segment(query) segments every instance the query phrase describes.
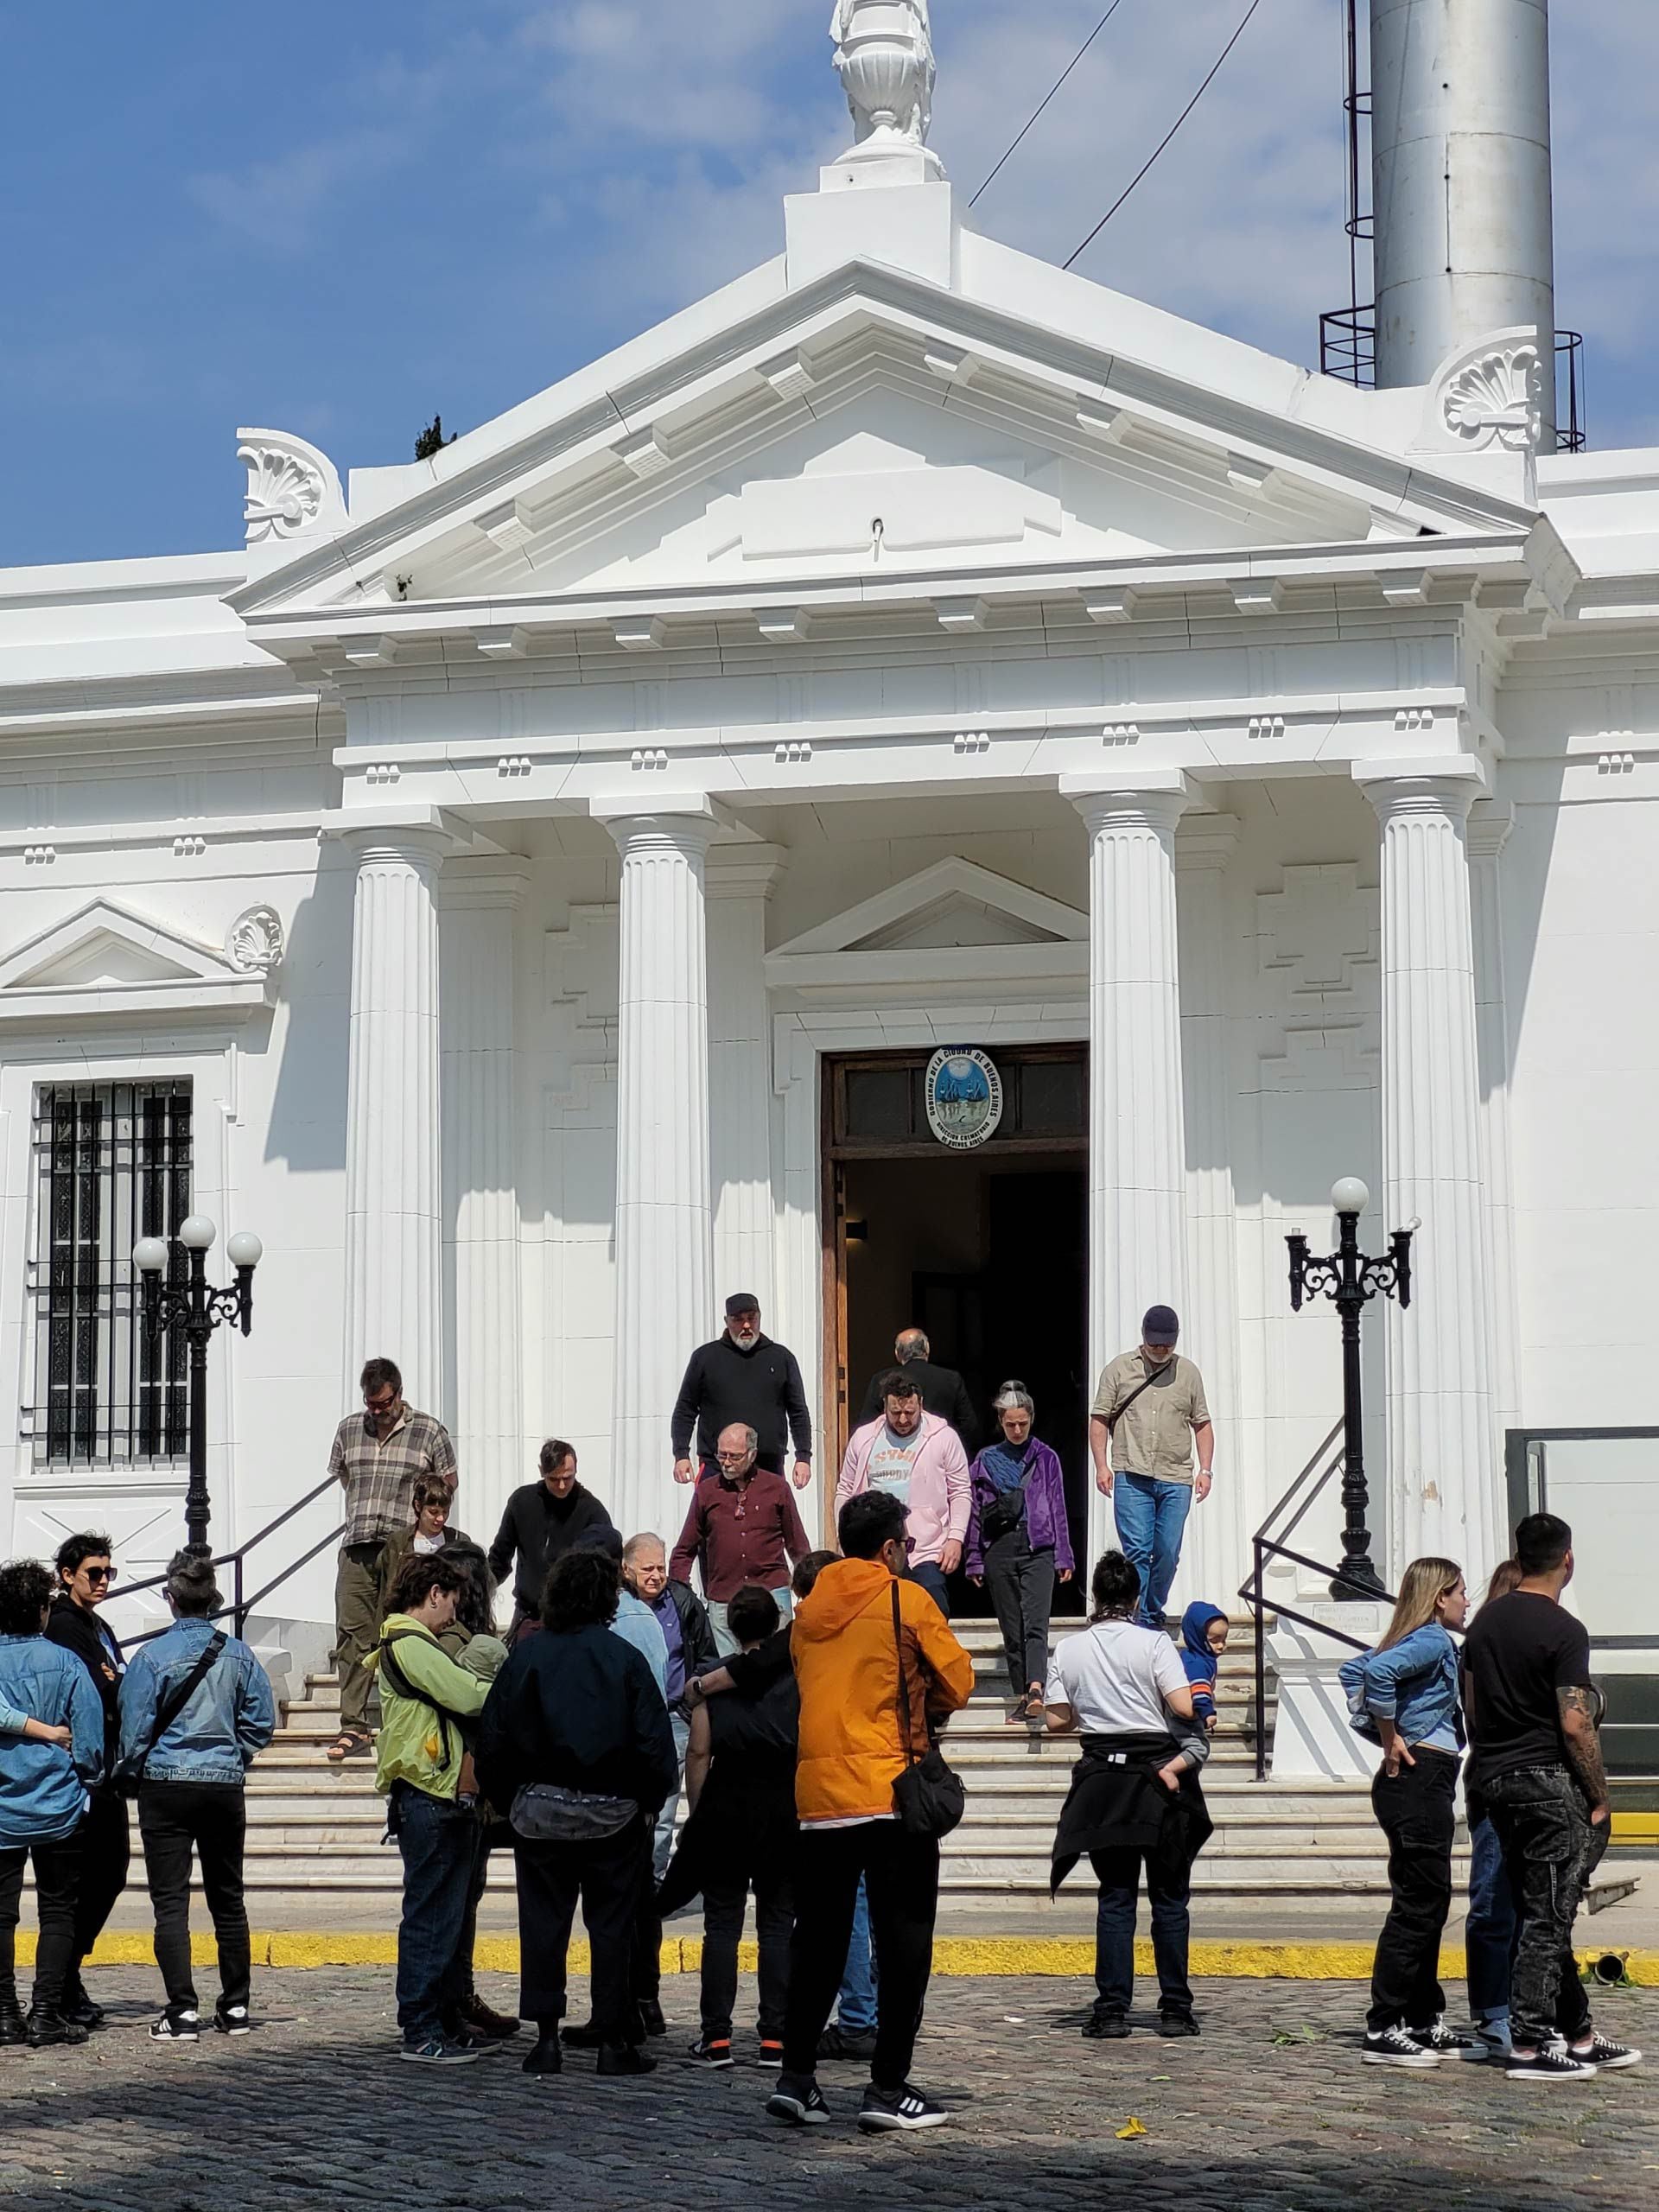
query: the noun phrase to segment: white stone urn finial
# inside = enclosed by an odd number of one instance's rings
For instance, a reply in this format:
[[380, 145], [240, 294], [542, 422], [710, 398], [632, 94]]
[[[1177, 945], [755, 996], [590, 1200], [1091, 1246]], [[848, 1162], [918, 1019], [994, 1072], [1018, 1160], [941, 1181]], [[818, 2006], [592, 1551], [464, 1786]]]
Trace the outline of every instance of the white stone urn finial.
[[938, 67], [931, 37], [929, 0], [837, 0], [830, 31], [836, 48], [835, 62], [855, 125], [855, 147], [837, 168], [855, 164], [862, 181], [907, 182], [943, 178], [943, 165], [927, 146]]

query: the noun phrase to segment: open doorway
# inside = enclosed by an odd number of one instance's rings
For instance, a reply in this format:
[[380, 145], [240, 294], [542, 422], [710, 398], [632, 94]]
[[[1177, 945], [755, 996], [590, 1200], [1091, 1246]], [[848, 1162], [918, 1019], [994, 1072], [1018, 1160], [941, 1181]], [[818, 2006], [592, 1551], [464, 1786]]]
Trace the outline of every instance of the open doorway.
[[[838, 1452], [858, 1419], [870, 1378], [892, 1363], [894, 1336], [912, 1324], [927, 1332], [935, 1361], [962, 1371], [986, 1439], [993, 1430], [990, 1401], [1003, 1381], [1021, 1380], [1037, 1402], [1036, 1433], [1058, 1453], [1065, 1472], [1068, 1512], [1080, 1560], [1087, 1524], [1087, 1226], [1086, 1065], [1081, 1046], [998, 1052], [1006, 1105], [996, 1138], [974, 1150], [952, 1150], [934, 1138], [918, 1100], [928, 1056], [892, 1054], [836, 1064], [828, 1073], [825, 1124], [826, 1407]], [[959, 1593], [963, 1611], [988, 1610], [965, 1586]], [[1081, 1602], [1077, 1582], [1056, 1596], [1062, 1608]]]

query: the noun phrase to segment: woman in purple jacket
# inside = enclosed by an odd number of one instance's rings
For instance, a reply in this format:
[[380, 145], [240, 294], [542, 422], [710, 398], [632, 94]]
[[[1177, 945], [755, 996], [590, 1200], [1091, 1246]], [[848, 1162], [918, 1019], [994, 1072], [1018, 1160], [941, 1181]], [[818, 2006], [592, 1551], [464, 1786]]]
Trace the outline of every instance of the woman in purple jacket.
[[972, 1505], [966, 1544], [966, 1571], [977, 1586], [988, 1581], [1003, 1639], [1012, 1698], [1008, 1724], [1045, 1726], [1044, 1693], [1048, 1665], [1048, 1630], [1056, 1575], [1063, 1584], [1072, 1578], [1074, 1561], [1066, 1516], [1062, 1466], [1054, 1451], [1032, 1435], [1035, 1405], [1022, 1382], [1005, 1382], [994, 1402], [1001, 1437], [978, 1453], [971, 1470]]

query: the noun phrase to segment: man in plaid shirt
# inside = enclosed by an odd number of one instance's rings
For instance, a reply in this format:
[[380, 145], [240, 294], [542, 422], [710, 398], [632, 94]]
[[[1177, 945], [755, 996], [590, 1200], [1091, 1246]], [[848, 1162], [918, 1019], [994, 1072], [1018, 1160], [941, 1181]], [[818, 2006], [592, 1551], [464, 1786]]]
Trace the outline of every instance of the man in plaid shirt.
[[347, 1416], [336, 1433], [328, 1468], [345, 1490], [346, 1523], [337, 1567], [335, 1660], [340, 1679], [341, 1732], [327, 1752], [331, 1764], [365, 1755], [373, 1746], [366, 1716], [372, 1681], [365, 1662], [378, 1641], [381, 1626], [379, 1560], [387, 1539], [412, 1522], [411, 1485], [419, 1475], [438, 1476], [454, 1491], [459, 1475], [453, 1444], [442, 1422], [404, 1402], [401, 1372], [392, 1360], [373, 1357], [361, 1372], [364, 1414]]

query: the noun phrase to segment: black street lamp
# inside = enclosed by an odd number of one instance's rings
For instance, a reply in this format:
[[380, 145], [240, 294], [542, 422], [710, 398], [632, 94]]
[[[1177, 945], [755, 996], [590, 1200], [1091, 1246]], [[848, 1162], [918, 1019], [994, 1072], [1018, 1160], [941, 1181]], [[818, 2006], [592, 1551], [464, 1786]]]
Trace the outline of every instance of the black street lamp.
[[1300, 1311], [1306, 1296], [1325, 1294], [1338, 1306], [1343, 1339], [1344, 1447], [1342, 1497], [1345, 1519], [1342, 1541], [1346, 1556], [1341, 1574], [1331, 1585], [1332, 1598], [1339, 1602], [1364, 1602], [1369, 1593], [1386, 1594], [1370, 1556], [1371, 1538], [1367, 1526], [1369, 1495], [1363, 1461], [1361, 1363], [1361, 1316], [1373, 1296], [1395, 1294], [1404, 1309], [1411, 1301], [1411, 1246], [1415, 1226], [1394, 1231], [1387, 1257], [1370, 1259], [1357, 1249], [1357, 1223], [1370, 1201], [1365, 1183], [1351, 1177], [1338, 1180], [1331, 1198], [1338, 1218], [1339, 1241], [1336, 1255], [1310, 1258], [1307, 1236], [1299, 1232], [1287, 1236], [1293, 1310]]
[[223, 1322], [238, 1325], [245, 1337], [251, 1330], [253, 1272], [264, 1253], [260, 1238], [246, 1231], [232, 1236], [226, 1249], [238, 1276], [234, 1288], [216, 1289], [206, 1281], [206, 1258], [219, 1233], [212, 1220], [194, 1214], [180, 1226], [177, 1242], [189, 1255], [189, 1280], [181, 1286], [162, 1283], [169, 1255], [166, 1240], [153, 1236], [135, 1245], [132, 1262], [143, 1278], [143, 1319], [152, 1342], [175, 1327], [183, 1331], [189, 1346], [189, 1475], [186, 1504], [187, 1552], [195, 1557], [211, 1558], [212, 1549], [208, 1538], [211, 1509], [207, 1478], [207, 1350], [214, 1328]]

